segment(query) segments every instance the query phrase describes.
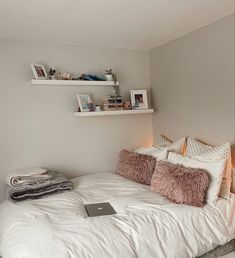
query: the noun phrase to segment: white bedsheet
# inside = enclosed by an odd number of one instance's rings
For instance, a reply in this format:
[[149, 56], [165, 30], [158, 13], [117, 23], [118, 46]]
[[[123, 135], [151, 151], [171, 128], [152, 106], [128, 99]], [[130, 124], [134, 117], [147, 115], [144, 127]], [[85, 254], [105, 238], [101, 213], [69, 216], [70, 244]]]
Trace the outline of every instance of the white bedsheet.
[[[37, 200], [14, 203], [6, 200], [0, 207], [0, 252], [4, 258], [86, 258], [90, 257], [101, 258], [132, 258], [136, 257], [145, 258], [168, 258], [175, 257], [179, 258], [199, 256], [216, 246], [224, 244], [235, 237], [235, 196], [231, 200], [219, 199], [216, 207], [206, 206], [202, 208], [197, 208], [184, 205], [173, 204], [160, 195], [150, 192], [146, 186], [132, 182], [115, 174], [100, 174], [83, 176], [75, 179], [75, 191], [64, 193]], [[117, 215], [88, 218], [82, 205], [97, 202], [110, 202], [117, 211]]]

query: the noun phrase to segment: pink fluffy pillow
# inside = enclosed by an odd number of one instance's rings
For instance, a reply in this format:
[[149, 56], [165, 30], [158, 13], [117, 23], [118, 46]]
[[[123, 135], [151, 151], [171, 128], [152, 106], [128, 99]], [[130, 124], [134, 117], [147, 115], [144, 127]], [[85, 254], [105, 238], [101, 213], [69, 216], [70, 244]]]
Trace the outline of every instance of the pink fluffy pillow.
[[155, 168], [156, 166], [156, 158], [152, 157], [153, 156], [140, 154], [134, 152], [130, 152], [126, 150], [122, 150], [119, 154], [119, 160], [117, 166], [116, 173], [124, 177], [142, 184], [150, 185], [152, 176]]
[[209, 182], [209, 176], [207, 171], [203, 169], [193, 168], [184, 167], [183, 165], [175, 164], [163, 161], [159, 161], [156, 168], [152, 178], [151, 183], [150, 189], [155, 192], [159, 193], [166, 197], [171, 201], [180, 204], [185, 204], [194, 206], [201, 207], [205, 204], [206, 194], [208, 188]]

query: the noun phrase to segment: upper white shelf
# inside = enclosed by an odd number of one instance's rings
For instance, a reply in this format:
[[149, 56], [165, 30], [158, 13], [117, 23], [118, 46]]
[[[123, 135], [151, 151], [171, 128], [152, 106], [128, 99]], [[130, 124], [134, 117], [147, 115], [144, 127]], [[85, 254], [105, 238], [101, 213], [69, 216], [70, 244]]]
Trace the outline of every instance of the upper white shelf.
[[125, 115], [138, 114], [142, 114], [153, 113], [154, 110], [152, 109], [143, 109], [141, 110], [123, 110], [111, 111], [107, 111], [89, 112], [74, 112], [74, 116], [85, 117], [98, 116], [102, 116], [119, 115]]
[[[31, 81], [33, 85], [37, 85], [48, 86], [52, 85], [65, 86], [113, 86], [115, 85], [114, 81], [92, 81], [74, 80], [38, 80], [34, 79]], [[116, 85], [119, 85], [119, 83], [117, 80]]]

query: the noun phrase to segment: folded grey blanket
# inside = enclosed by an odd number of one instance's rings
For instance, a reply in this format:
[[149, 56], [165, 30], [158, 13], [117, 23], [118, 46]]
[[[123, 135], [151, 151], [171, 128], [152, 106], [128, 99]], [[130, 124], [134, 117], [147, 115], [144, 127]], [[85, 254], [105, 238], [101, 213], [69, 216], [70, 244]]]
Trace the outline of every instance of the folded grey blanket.
[[40, 179], [37, 183], [33, 184], [18, 186], [12, 187], [8, 187], [7, 192], [7, 194], [8, 198], [14, 201], [22, 201], [28, 199], [37, 199], [52, 194], [66, 191], [74, 189], [73, 188], [73, 182], [65, 178], [63, 174], [57, 172], [53, 172], [49, 171], [48, 173], [51, 175], [50, 179], [42, 181]]

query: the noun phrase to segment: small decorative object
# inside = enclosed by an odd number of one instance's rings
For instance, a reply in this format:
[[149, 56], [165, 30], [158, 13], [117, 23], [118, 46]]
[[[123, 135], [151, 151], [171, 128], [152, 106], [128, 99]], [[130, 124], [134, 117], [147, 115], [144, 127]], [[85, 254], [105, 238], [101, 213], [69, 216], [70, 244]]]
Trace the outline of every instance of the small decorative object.
[[43, 65], [39, 64], [31, 64], [31, 68], [35, 77], [35, 79], [47, 79], [47, 74], [45, 69]]
[[90, 95], [88, 94], [85, 94], [81, 95], [77, 95], [77, 97], [79, 105], [81, 112], [86, 112], [90, 111], [89, 108], [89, 103], [91, 103]]
[[76, 78], [71, 78], [74, 80], [79, 80], [94, 81], [104, 81], [104, 78], [102, 78], [94, 74], [82, 74], [80, 77]]
[[96, 112], [100, 112], [101, 111], [101, 107], [98, 105], [96, 105]]
[[50, 67], [48, 74], [48, 78], [51, 80], [55, 79], [56, 70], [51, 68]]
[[89, 105], [89, 110], [90, 112], [94, 112], [96, 108], [95, 104], [91, 101], [88, 105]]
[[123, 107], [122, 98], [120, 95], [119, 97], [113, 96], [106, 96], [103, 100], [103, 109], [104, 111], [108, 111], [123, 110]]
[[113, 73], [112, 69], [107, 69], [106, 72], [105, 76], [107, 81], [113, 81]]
[[62, 73], [61, 76], [62, 80], [70, 80], [71, 78], [71, 74], [69, 73]]
[[132, 108], [135, 109], [148, 109], [147, 92], [147, 90], [131, 90], [131, 100]]
[[59, 80], [71, 80], [72, 78], [70, 73], [58, 73], [57, 78]]
[[131, 102], [129, 101], [125, 101], [123, 104], [124, 111], [125, 110], [131, 110]]

